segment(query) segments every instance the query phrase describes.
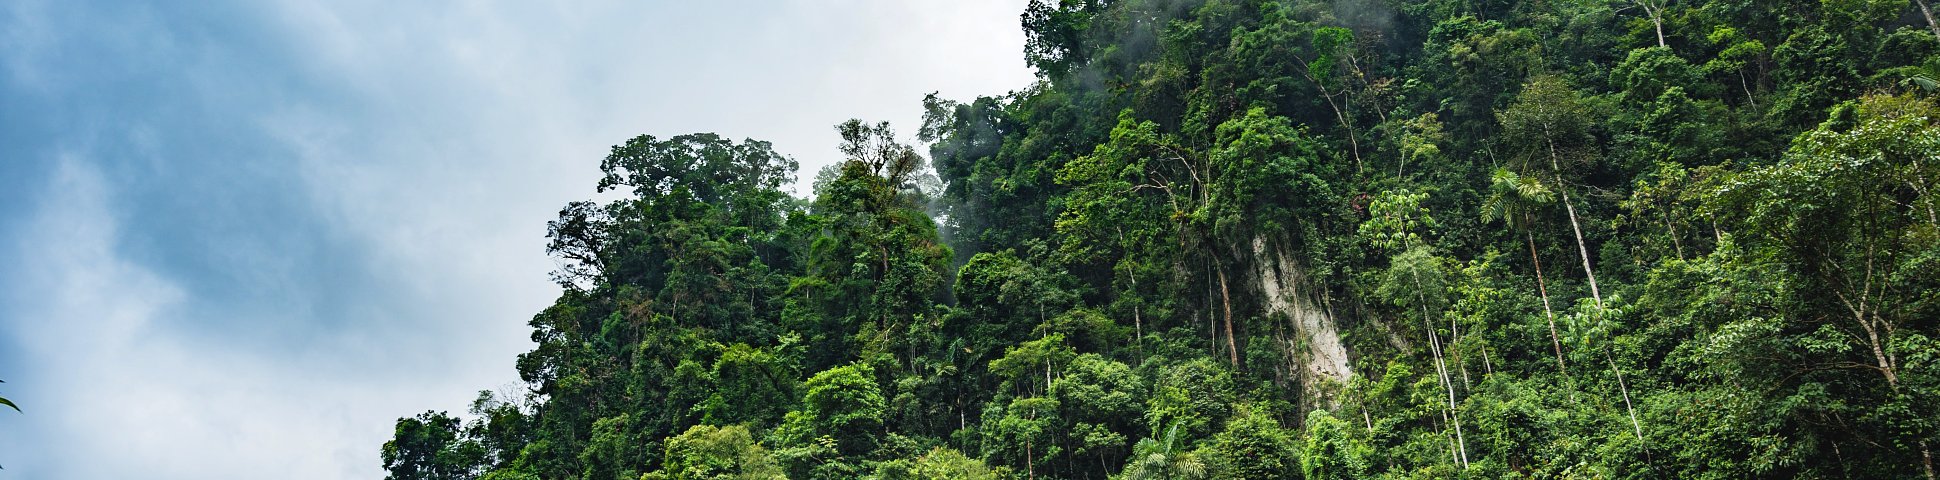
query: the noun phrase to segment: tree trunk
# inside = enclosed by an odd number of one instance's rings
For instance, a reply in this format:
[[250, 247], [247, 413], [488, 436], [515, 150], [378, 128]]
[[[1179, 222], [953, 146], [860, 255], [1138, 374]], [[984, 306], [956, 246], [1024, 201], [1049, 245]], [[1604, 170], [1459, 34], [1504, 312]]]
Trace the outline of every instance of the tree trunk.
[[1034, 464], [1033, 443], [1031, 440], [1027, 440], [1026, 444], [1027, 458], [1027, 478], [1031, 479], [1035, 479], [1034, 470]]
[[1927, 441], [1923, 440], [1919, 442], [1921, 450], [1926, 477], [1930, 480], [1936, 479], [1936, 471], [1933, 462], [1933, 457]]
[[1681, 245], [1680, 236], [1671, 220], [1669, 212], [1666, 212], [1663, 219], [1678, 259], [1683, 261], [1685, 258]]
[[1656, 13], [1652, 13], [1652, 21], [1655, 27], [1656, 37], [1660, 47], [1668, 49], [1667, 43], [1663, 31], [1663, 23], [1660, 14]]
[[1235, 369], [1239, 368], [1234, 327], [1232, 320], [1232, 307], [1226, 272], [1222, 265], [1217, 265], [1219, 284], [1223, 310], [1223, 320], [1227, 335], [1227, 344], [1230, 362]]
[[[1854, 305], [1849, 300], [1845, 302], [1867, 334], [1867, 339], [1880, 371], [1894, 391], [1900, 390], [1896, 369], [1896, 363], [1891, 355], [1886, 354], [1884, 345], [1890, 338], [1882, 339], [1877, 324], [1878, 313], [1868, 308], [1862, 297], [1861, 304]], [[1936, 472], [1932, 460], [1931, 450], [1927, 441], [1923, 440], [1919, 442], [1922, 457], [1922, 463], [1926, 477], [1931, 480], [1936, 478]], [[1847, 300], [1844, 294], [1840, 294], [1841, 300]], [[1867, 288], [1871, 289], [1869, 280]]]
[[1557, 188], [1569, 218], [1595, 305], [1601, 309], [1602, 305], [1600, 293], [1580, 225], [1570, 197], [1567, 192], [1567, 186], [1563, 181], [1561, 175], [1560, 160], [1553, 141], [1549, 145], [1553, 171], [1556, 177]]
[[1755, 109], [1759, 107], [1758, 106], [1755, 100], [1753, 93], [1748, 85], [1748, 81], [1743, 71], [1740, 69], [1739, 74], [1741, 82], [1741, 87], [1747, 96], [1747, 101], [1750, 106]]
[[1434, 358], [1439, 380], [1446, 392], [1448, 405], [1447, 410], [1451, 423], [1454, 427], [1457, 446], [1455, 454], [1460, 466], [1466, 470], [1468, 463], [1464, 438], [1456, 407], [1455, 391], [1438, 335], [1434, 330], [1434, 324], [1429, 320], [1430, 313], [1418, 272], [1413, 275], [1417, 289], [1416, 291], [1423, 313], [1423, 321], [1426, 332], [1430, 338], [1431, 352]]
[[1602, 307], [1600, 292], [1597, 281], [1594, 275], [1592, 264], [1587, 252], [1587, 248], [1576, 213], [1566, 192], [1561, 194], [1570, 221], [1591, 292], [1596, 306]]
[[[1937, 39], [1940, 39], [1940, 22], [1937, 22], [1927, 0], [1914, 0], [1920, 9], [1924, 19], [1928, 23], [1930, 31], [1935, 35]], [[1930, 479], [1934, 477], [1934, 473], [1929, 461], [1928, 476]]]
[[1526, 238], [1530, 251], [1540, 294], [1543, 304], [1547, 322], [1559, 368], [1562, 373], [1567, 374], [1566, 362], [1560, 346], [1560, 339], [1554, 321], [1554, 316], [1550, 301], [1546, 291], [1546, 286], [1532, 232], [1526, 231]]
[[1648, 449], [1648, 444], [1641, 432], [1641, 427], [1625, 383], [1620, 370], [1614, 362], [1614, 359], [1607, 348], [1604, 352], [1607, 360], [1618, 381], [1625, 403], [1628, 414], [1633, 424], [1633, 428], [1636, 436]]
[[1460, 343], [1463, 337], [1460, 333], [1458, 324], [1459, 318], [1456, 316], [1448, 316], [1450, 322], [1451, 328], [1450, 354], [1455, 357], [1456, 365], [1456, 369], [1461, 375], [1463, 379], [1464, 391], [1473, 389], [1472, 382], [1469, 373], [1466, 368], [1465, 357], [1463, 353], [1467, 345]]
[[1663, 22], [1662, 15], [1665, 4], [1660, 0], [1635, 0], [1635, 4], [1644, 10], [1649, 19], [1654, 26], [1656, 37], [1659, 47], [1668, 48], [1663, 31]]

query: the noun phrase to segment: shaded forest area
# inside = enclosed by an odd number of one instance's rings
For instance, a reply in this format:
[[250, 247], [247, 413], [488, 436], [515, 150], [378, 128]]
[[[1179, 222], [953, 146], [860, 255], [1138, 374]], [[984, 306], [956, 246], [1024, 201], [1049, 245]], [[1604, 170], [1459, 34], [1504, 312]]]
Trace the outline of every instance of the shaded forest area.
[[382, 456], [391, 478], [772, 479], [1605, 478], [1935, 478], [1933, 450], [1940, 447], [1940, 265], [1940, 83], [1940, 33], [1926, 0], [1605, 0], [1512, 2], [1504, 0], [1034, 0], [1020, 18], [1038, 82], [1003, 97], [923, 100], [928, 113], [911, 145], [885, 125], [853, 121], [836, 126], [847, 161], [813, 175], [813, 199], [789, 196], [797, 164], [765, 143], [706, 134], [633, 138], [611, 149], [596, 190], [624, 193], [621, 201], [570, 203], [547, 226], [561, 297], [531, 320], [535, 349], [517, 358], [524, 391], [481, 394], [464, 417], [436, 411], [401, 419]]

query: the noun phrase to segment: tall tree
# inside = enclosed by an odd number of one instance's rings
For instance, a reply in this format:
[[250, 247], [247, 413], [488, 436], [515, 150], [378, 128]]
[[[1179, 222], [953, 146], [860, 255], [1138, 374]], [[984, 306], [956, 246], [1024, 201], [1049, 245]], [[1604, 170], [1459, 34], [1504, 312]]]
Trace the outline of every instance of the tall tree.
[[1557, 76], [1537, 76], [1528, 82], [1512, 104], [1498, 115], [1508, 142], [1523, 151], [1524, 157], [1538, 165], [1546, 163], [1571, 225], [1586, 278], [1594, 300], [1600, 307], [1603, 298], [1593, 269], [1588, 247], [1576, 209], [1569, 193], [1569, 184], [1565, 179], [1565, 160], [1573, 164], [1588, 158], [1591, 122], [1588, 109], [1583, 105], [1576, 91]]
[[[1920, 274], [1940, 265], [1940, 219], [1932, 188], [1940, 173], [1934, 152], [1940, 152], [1940, 107], [1924, 97], [1875, 95], [1841, 107], [1825, 124], [1799, 137], [1781, 163], [1754, 169], [1726, 189], [1723, 198], [1743, 216], [1748, 241], [1760, 256], [1785, 267], [1801, 311], [1794, 317], [1811, 325], [1821, 319], [1844, 318], [1843, 323], [1820, 326], [1846, 332], [1837, 342], [1858, 344], [1850, 350], [1864, 362], [1829, 360], [1835, 368], [1859, 368], [1878, 374], [1884, 388], [1865, 392], [1885, 409], [1930, 419], [1940, 408], [1931, 392], [1933, 378], [1909, 379], [1905, 358], [1928, 353], [1900, 352], [1913, 345], [1930, 345], [1930, 321], [1939, 311], [1930, 294], [1937, 286], [1932, 275]], [[1940, 431], [1930, 422], [1901, 423], [1897, 420], [1879, 420], [1898, 424], [1893, 433], [1879, 432], [1895, 441], [1916, 446], [1925, 476], [1935, 477], [1930, 444]]]
[[1524, 177], [1505, 169], [1497, 169], [1491, 176], [1489, 197], [1482, 204], [1482, 215], [1485, 222], [1501, 220], [1513, 231], [1520, 231], [1524, 234], [1557, 361], [1560, 370], [1566, 372], [1567, 368], [1555, 322], [1555, 316], [1542, 272], [1541, 263], [1535, 239], [1533, 225], [1537, 214], [1553, 200], [1551, 191], [1533, 177]]

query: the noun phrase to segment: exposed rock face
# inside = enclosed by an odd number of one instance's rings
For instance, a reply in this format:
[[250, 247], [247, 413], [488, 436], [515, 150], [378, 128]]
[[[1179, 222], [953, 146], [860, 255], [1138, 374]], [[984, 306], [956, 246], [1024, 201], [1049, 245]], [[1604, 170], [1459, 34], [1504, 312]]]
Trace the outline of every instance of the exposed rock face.
[[1257, 284], [1265, 317], [1277, 321], [1284, 320], [1290, 322], [1291, 334], [1279, 339], [1288, 358], [1297, 364], [1296, 372], [1306, 398], [1323, 405], [1332, 406], [1335, 402], [1327, 385], [1345, 383], [1353, 374], [1334, 319], [1309, 286], [1302, 270], [1294, 259], [1276, 249], [1269, 249], [1263, 238], [1253, 241]]

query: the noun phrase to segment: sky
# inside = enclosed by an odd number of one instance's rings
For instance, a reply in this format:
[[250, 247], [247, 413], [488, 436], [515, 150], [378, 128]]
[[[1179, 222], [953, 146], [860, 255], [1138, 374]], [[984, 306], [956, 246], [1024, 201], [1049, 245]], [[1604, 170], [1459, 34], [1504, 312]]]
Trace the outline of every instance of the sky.
[[642, 133], [663, 138], [696, 131], [764, 140], [801, 162], [803, 183], [838, 157], [833, 125], [848, 118], [891, 121], [907, 139], [917, 130], [924, 93], [962, 100], [1025, 88], [1034, 78], [1022, 59], [1021, 0], [852, 1], [383, 2], [372, 0], [301, 0], [126, 3], [66, 0], [0, 1], [0, 382], [0, 393], [24, 412], [0, 411], [0, 478], [379, 478], [378, 452], [398, 418], [429, 410], [463, 411], [479, 390], [515, 391], [515, 356], [531, 348], [527, 320], [556, 297], [543, 227], [566, 202], [592, 197], [599, 162], [610, 146]]

